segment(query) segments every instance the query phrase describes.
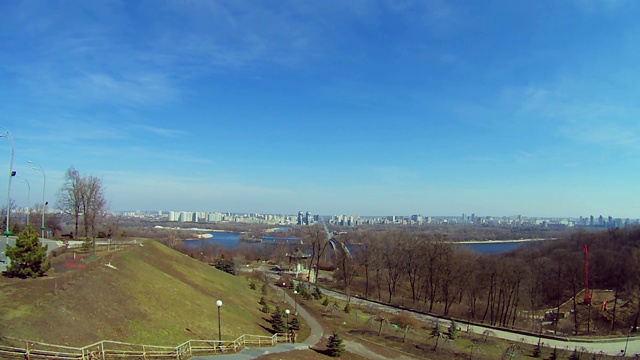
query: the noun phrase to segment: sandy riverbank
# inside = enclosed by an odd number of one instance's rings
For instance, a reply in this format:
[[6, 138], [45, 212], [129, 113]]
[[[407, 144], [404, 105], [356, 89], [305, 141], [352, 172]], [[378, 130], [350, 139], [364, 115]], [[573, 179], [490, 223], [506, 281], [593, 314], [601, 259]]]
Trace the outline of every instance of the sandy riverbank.
[[448, 243], [461, 244], [488, 244], [511, 243], [530, 242], [537, 241], [541, 241], [556, 240], [557, 238], [538, 238], [534, 239], [523, 239], [501, 240], [486, 240], [470, 241], [454, 242], [450, 242]]

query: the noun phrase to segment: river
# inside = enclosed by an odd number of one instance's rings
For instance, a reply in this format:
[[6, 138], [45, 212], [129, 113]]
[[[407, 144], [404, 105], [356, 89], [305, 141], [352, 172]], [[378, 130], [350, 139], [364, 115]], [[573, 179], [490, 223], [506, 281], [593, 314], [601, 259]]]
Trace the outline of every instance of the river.
[[[209, 232], [212, 236], [209, 238], [190, 240], [184, 240], [184, 244], [191, 246], [198, 246], [204, 242], [212, 244], [216, 244], [223, 248], [232, 249], [239, 248], [243, 246], [258, 246], [263, 244], [257, 243], [249, 243], [240, 241], [241, 233], [229, 232]], [[482, 254], [500, 253], [507, 252], [522, 246], [527, 246], [539, 242], [535, 240], [528, 241], [494, 241], [465, 243], [461, 243], [460, 246]]]

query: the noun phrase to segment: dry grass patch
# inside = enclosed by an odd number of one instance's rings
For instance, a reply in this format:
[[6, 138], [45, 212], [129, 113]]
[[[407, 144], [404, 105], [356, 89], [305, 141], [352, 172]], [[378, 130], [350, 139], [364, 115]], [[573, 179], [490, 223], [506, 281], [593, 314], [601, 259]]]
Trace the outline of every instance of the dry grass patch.
[[[247, 281], [242, 277], [229, 275], [150, 240], [142, 246], [133, 246], [116, 253], [103, 254], [85, 267], [62, 273], [52, 273], [43, 278], [27, 280], [0, 278], [0, 323], [2, 335], [71, 346], [82, 346], [104, 339], [147, 344], [174, 346], [189, 339], [217, 339], [218, 331], [216, 300], [222, 300], [221, 317], [223, 339], [232, 340], [243, 334], [269, 335], [257, 305], [260, 293], [250, 290]], [[103, 265], [109, 262], [118, 269], [113, 269]]]

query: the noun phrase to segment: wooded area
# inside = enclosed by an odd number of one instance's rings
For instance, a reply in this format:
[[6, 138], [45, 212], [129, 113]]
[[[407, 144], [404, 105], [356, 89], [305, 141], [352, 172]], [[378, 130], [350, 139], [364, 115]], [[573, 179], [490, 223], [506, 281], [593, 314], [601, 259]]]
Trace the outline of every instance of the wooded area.
[[[443, 235], [412, 232], [397, 229], [380, 232], [352, 231], [338, 237], [351, 248], [352, 259], [348, 259], [343, 252], [329, 252], [323, 260], [336, 264], [335, 280], [346, 293], [447, 316], [478, 321], [489, 325], [523, 328], [537, 331], [542, 328], [544, 312], [553, 311], [556, 315], [547, 327], [557, 332], [580, 334], [596, 332], [602, 334], [632, 327], [636, 330], [640, 308], [640, 277], [635, 269], [640, 259], [640, 228], [629, 228], [595, 232], [577, 231], [561, 239], [530, 244], [508, 253], [483, 255], [462, 248], [454, 243], [446, 242]], [[607, 304], [594, 303], [589, 306], [582, 304], [584, 293], [584, 244], [590, 248], [588, 272], [590, 287], [598, 291], [607, 290]], [[311, 230], [307, 241], [312, 244], [315, 238]], [[565, 312], [571, 323], [561, 320]], [[567, 301], [571, 309], [567, 311]]]

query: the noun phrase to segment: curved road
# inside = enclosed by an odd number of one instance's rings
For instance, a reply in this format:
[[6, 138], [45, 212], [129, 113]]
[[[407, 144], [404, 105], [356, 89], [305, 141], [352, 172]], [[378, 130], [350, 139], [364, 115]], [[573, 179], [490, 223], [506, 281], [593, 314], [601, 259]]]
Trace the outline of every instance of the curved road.
[[[274, 347], [260, 348], [251, 349], [247, 348], [235, 354], [222, 355], [200, 356], [192, 357], [191, 360], [216, 360], [220, 359], [235, 360], [251, 360], [267, 354], [284, 352], [294, 350], [301, 350], [308, 349], [320, 341], [324, 335], [322, 326], [301, 306], [297, 306], [297, 310], [301, 317], [304, 319], [311, 330], [310, 336], [302, 342], [293, 344], [281, 344]], [[289, 295], [285, 293], [286, 302], [293, 308], [295, 305], [294, 300]], [[275, 289], [279, 290], [275, 285], [271, 284], [269, 285]]]
[[[640, 353], [640, 337], [627, 337], [602, 340], [581, 340], [568, 338], [565, 340], [549, 339], [542, 336], [542, 343], [547, 347], [571, 350], [575, 349], [598, 353], [602, 352], [608, 355], [621, 355], [624, 351], [626, 346], [626, 357], [632, 357]], [[420, 321], [433, 323], [437, 322], [443, 326], [448, 327], [450, 324], [450, 320], [436, 317], [419, 313], [409, 310], [386, 305], [356, 297], [351, 297], [351, 303], [390, 313], [397, 313], [403, 311], [407, 312]], [[520, 342], [530, 344], [537, 344], [540, 337], [532, 335], [526, 335], [506, 330], [501, 330], [473, 323], [469, 323], [469, 331], [478, 334], [484, 334], [485, 331], [489, 331], [491, 336], [511, 341]], [[345, 301], [347, 300], [346, 295], [337, 292], [322, 288], [323, 293], [335, 298]], [[463, 325], [462, 329], [466, 330], [466, 322], [457, 320], [456, 323]]]

